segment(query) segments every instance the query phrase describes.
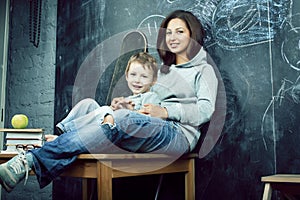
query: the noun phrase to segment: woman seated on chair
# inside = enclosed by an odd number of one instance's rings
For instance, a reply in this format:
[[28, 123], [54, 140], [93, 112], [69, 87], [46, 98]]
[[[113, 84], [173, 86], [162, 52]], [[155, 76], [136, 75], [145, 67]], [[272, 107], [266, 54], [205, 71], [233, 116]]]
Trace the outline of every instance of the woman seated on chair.
[[[191, 12], [177, 10], [168, 15], [161, 24], [157, 41], [157, 49], [163, 64], [158, 75], [157, 83], [152, 87], [152, 91], [158, 95], [161, 101], [160, 105], [147, 104], [137, 112], [126, 109], [118, 109], [133, 106], [125, 98], [117, 98], [113, 99], [111, 106], [115, 111], [106, 115], [104, 119], [105, 123], [98, 123], [97, 115], [82, 115], [79, 124], [74, 122], [71, 129], [65, 132], [51, 142], [47, 142], [41, 147], [18, 155], [0, 166], [0, 182], [7, 191], [11, 191], [19, 182], [25, 178], [29, 170], [34, 169], [41, 188], [49, 184], [54, 178], [58, 176], [70, 165], [74, 162], [79, 154], [86, 153], [127, 152], [147, 153], [149, 152], [170, 154], [178, 156], [193, 150], [200, 136], [199, 125], [209, 121], [214, 111], [217, 93], [218, 82], [212, 65], [207, 62], [207, 53], [203, 47], [204, 32], [201, 23]], [[91, 100], [92, 107], [97, 110], [96, 102]], [[88, 123], [92, 120], [96, 123]]]

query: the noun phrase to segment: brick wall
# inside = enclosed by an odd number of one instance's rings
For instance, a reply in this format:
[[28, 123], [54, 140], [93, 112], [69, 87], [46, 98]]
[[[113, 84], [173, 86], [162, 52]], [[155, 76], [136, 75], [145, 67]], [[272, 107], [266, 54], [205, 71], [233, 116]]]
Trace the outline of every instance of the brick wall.
[[[25, 113], [29, 118], [29, 127], [36, 128], [44, 128], [46, 133], [53, 133], [54, 113], [55, 74], [56, 32], [57, 4], [56, 0], [42, 0], [41, 30], [40, 43], [38, 48], [34, 47], [29, 41], [29, 1], [19, 0], [11, 0], [9, 44], [9, 57], [7, 73], [6, 110], [5, 127], [10, 126], [10, 120], [13, 115], [17, 113]], [[7, 193], [2, 189], [2, 200], [28, 199], [39, 199], [43, 200], [52, 199], [52, 185], [40, 190], [35, 176], [31, 176], [25, 186], [23, 183], [19, 184], [13, 192]]]

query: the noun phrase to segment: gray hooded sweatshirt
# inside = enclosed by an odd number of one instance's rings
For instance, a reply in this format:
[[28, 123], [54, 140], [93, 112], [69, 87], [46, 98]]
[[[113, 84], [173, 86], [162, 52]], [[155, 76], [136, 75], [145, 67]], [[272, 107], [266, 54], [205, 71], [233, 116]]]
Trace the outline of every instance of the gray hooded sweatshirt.
[[168, 112], [168, 119], [177, 122], [186, 136], [190, 144], [190, 150], [194, 149], [200, 137], [200, 125], [201, 125], [210, 120], [215, 109], [216, 97], [217, 96], [218, 82], [214, 69], [210, 63], [209, 65], [207, 61], [208, 53], [202, 48], [193, 59], [186, 63], [178, 65], [172, 65], [168, 74], [159, 73], [157, 83], [152, 87], [152, 91], [158, 94], [158, 95], [161, 100], [161, 106], [166, 108]]

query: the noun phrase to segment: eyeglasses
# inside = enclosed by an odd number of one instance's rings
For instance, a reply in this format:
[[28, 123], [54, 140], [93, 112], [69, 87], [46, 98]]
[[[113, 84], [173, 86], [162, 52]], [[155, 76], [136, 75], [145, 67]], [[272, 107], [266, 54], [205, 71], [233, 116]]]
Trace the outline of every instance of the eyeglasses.
[[35, 144], [17, 144], [16, 147], [17, 150], [22, 150], [26, 151], [38, 148], [40, 148], [40, 146]]

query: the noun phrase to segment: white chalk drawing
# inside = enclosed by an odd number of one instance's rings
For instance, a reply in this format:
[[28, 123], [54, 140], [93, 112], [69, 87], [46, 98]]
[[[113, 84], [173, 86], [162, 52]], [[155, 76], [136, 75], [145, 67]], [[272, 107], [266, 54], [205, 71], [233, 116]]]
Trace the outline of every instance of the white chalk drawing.
[[[277, 161], [277, 144], [275, 122], [275, 116], [276, 112], [275, 103], [281, 106], [283, 101], [287, 99], [295, 103], [300, 103], [300, 76], [297, 77], [295, 81], [290, 80], [285, 78], [281, 81], [281, 85], [275, 94], [275, 89], [273, 78], [273, 65], [272, 60], [273, 60], [271, 43], [269, 43], [269, 47], [270, 51], [269, 54], [271, 77], [272, 97], [263, 115], [261, 123], [261, 132], [264, 145], [266, 150], [268, 150], [268, 146], [264, 135], [267, 128], [266, 127], [270, 120], [272, 125], [273, 139], [274, 167], [274, 173], [278, 172], [276, 167]], [[284, 20], [280, 27], [283, 32], [284, 38], [281, 45], [281, 54], [283, 61], [285, 61], [291, 70], [300, 71], [300, 14], [292, 14], [293, 1], [291, 0], [289, 12], [287, 16]]]
[[266, 151], [268, 149], [265, 138], [264, 137], [265, 128], [264, 126], [266, 119], [268, 116], [268, 112], [270, 112], [276, 101], [280, 107], [281, 106], [283, 101], [283, 100], [288, 99], [296, 103], [300, 103], [300, 76], [298, 76], [296, 80], [297, 81], [292, 81], [285, 78], [281, 81], [282, 83], [279, 89], [276, 94], [276, 95], [273, 96], [266, 109], [263, 115], [262, 120], [261, 132], [263, 136], [263, 140]]
[[221, 1], [218, 5], [212, 17], [212, 33], [217, 44], [226, 49], [234, 49], [265, 43], [273, 39], [278, 29], [284, 20], [288, 13], [288, 1], [284, 0], [273, 1], [267, 0], [257, 0], [253, 1], [243, 0], [236, 0], [232, 1]]
[[[263, 43], [266, 43], [270, 40], [272, 40], [288, 15], [291, 7], [292, 1], [288, 0], [251, 0], [253, 1], [245, 0], [234, 0], [230, 1], [226, 0], [196, 0], [185, 3], [181, 0], [166, 0], [169, 8], [174, 8], [180, 5], [180, 9], [182, 9], [190, 11], [198, 17], [207, 31], [206, 43], [208, 47], [216, 44], [227, 50], [233, 50], [244, 47], [251, 46]], [[165, 16], [159, 15], [150, 15], [141, 21], [138, 28], [156, 27]], [[154, 45], [152, 38], [150, 41], [150, 46]], [[152, 37], [154, 35], [148, 34]]]
[[162, 21], [165, 17], [162, 15], [150, 15], [142, 20], [138, 26], [137, 29], [142, 30], [146, 36], [147, 38], [148, 46], [151, 47], [156, 47], [156, 41], [158, 33], [159, 27]]
[[214, 13], [217, 8], [217, 7], [221, 0], [196, 0], [193, 7], [186, 9], [196, 15], [206, 30], [206, 37], [205, 42], [208, 47], [214, 44], [213, 39], [214, 38], [213, 34], [211, 30], [212, 26], [212, 20]]
[[296, 13], [298, 14], [293, 15], [286, 20], [287, 22], [286, 30], [284, 35], [284, 39], [281, 46], [281, 54], [283, 59], [288, 65], [288, 66], [297, 71], [300, 71], [300, 13]]

